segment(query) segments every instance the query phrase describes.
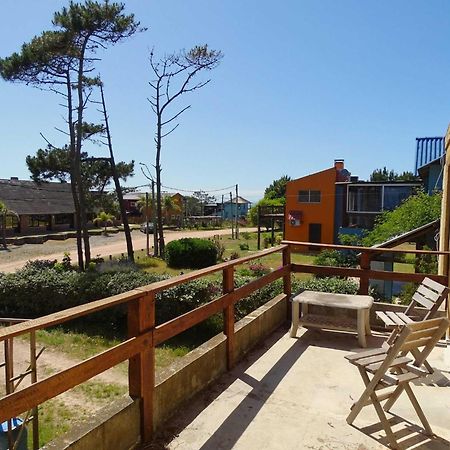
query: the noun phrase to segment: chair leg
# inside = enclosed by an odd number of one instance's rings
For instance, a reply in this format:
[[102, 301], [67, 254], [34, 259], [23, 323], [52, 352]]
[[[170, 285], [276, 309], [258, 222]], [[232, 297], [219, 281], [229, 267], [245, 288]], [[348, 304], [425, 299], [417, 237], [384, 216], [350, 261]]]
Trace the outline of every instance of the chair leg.
[[384, 405], [383, 407], [384, 411], [388, 412], [389, 411], [400, 396], [404, 389], [404, 385], [398, 385], [394, 391], [391, 396]]
[[360, 367], [358, 367], [360, 373], [364, 383], [366, 387], [364, 391], [361, 395], [357, 402], [352, 405], [351, 410], [346, 420], [348, 424], [352, 424], [364, 406], [366, 401], [370, 396], [370, 390], [368, 389], [368, 385], [370, 382], [369, 378], [365, 370]]
[[379, 417], [381, 423], [386, 433], [386, 435], [390, 443], [392, 449], [399, 449], [400, 447], [396, 439], [388, 420], [378, 399], [375, 393], [370, 396], [372, 400], [373, 405]]
[[428, 435], [432, 435], [434, 434], [427, 419], [420, 406], [409, 384], [405, 383], [405, 384], [404, 388], [422, 424]]

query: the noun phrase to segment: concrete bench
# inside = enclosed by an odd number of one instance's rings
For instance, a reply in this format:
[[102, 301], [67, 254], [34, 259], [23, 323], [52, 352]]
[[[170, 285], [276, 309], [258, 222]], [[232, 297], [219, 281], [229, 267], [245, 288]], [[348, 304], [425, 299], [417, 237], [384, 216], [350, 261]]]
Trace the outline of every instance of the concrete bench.
[[[366, 347], [366, 335], [371, 335], [369, 317], [370, 309], [374, 301], [373, 297], [366, 295], [354, 295], [327, 293], [305, 290], [292, 298], [292, 321], [290, 333], [290, 337], [295, 337], [299, 326], [318, 328], [331, 330], [348, 331], [357, 331], [358, 335], [358, 340], [361, 347]], [[357, 310], [357, 321], [341, 317], [336, 318], [329, 315], [312, 314], [308, 312], [308, 305], [313, 305], [332, 308], [337, 308]], [[302, 313], [300, 318], [300, 316], [300, 302], [302, 305]]]

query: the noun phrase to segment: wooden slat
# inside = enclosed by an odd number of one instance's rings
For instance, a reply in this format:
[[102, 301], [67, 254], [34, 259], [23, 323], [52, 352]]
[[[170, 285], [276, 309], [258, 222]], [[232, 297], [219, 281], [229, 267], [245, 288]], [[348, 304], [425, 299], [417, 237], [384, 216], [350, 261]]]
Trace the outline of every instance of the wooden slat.
[[147, 333], [138, 337], [132, 338], [78, 364], [51, 376], [14, 393], [8, 395], [0, 399], [0, 423], [31, 409], [36, 405], [40, 404], [82, 383], [112, 367], [126, 360], [147, 348], [151, 343], [151, 333]]
[[373, 349], [356, 353], [350, 354], [351, 355], [346, 355], [345, 358], [346, 359], [350, 361], [355, 361], [364, 358], [380, 354], [386, 354], [386, 350], [385, 350], [381, 348], [376, 348], [378, 349]]
[[391, 311], [386, 311], [386, 313], [391, 320], [396, 324], [394, 325], [404, 325], [406, 324], [395, 312]]
[[435, 327], [439, 327], [442, 323], [443, 318], [433, 318], [435, 319], [431, 319], [424, 321], [414, 322], [410, 324], [408, 324], [408, 328], [409, 328], [411, 332], [413, 332], [429, 328]]
[[406, 324], [413, 323], [413, 320], [404, 313], [402, 312], [398, 312], [396, 313]]
[[434, 303], [439, 299], [440, 295], [440, 294], [430, 289], [424, 285], [419, 285], [417, 289], [417, 290], [421, 295], [429, 300]]
[[421, 338], [433, 336], [439, 328], [437, 327], [433, 327], [429, 328], [426, 328], [422, 330], [417, 331], [410, 334], [407, 339], [406, 342], [413, 341]]
[[383, 379], [390, 382], [391, 383], [397, 385], [402, 383], [409, 382], [418, 378], [420, 377], [416, 374], [409, 372], [408, 372], [404, 374], [395, 375], [390, 373], [386, 373], [383, 375]]
[[377, 355], [359, 359], [355, 361], [355, 365], [361, 366], [363, 367], [384, 360], [386, 356], [386, 353], [382, 353]]
[[384, 322], [386, 326], [394, 326], [397, 324], [391, 320], [385, 312], [380, 311], [376, 311], [376, 315]]
[[425, 307], [425, 308], [430, 309], [434, 306], [434, 303], [424, 297], [417, 291], [413, 294], [412, 299], [413, 300]]
[[[395, 359], [389, 364], [389, 367], [395, 367], [400, 365], [404, 365], [408, 363], [412, 362], [411, 358], [405, 357], [399, 357]], [[375, 362], [366, 366], [366, 370], [373, 372], [377, 370], [382, 365], [383, 361], [379, 362]]]
[[424, 337], [426, 338], [422, 338], [411, 341], [406, 342], [402, 345], [401, 350], [402, 351], [407, 351], [427, 345], [430, 339], [430, 337]]
[[444, 291], [448, 289], [446, 286], [440, 283], [439, 283], [428, 277], [426, 277], [422, 282], [423, 285], [428, 287], [436, 291], [440, 294], [444, 292]]

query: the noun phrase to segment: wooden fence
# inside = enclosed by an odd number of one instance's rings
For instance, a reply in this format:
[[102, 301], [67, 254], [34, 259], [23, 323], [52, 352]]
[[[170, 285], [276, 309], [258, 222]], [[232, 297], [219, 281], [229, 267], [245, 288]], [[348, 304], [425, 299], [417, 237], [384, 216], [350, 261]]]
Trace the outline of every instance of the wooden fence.
[[[281, 245], [241, 258], [151, 284], [125, 293], [85, 304], [39, 318], [16, 324], [0, 330], [0, 341], [11, 341], [15, 337], [34, 332], [125, 303], [128, 308], [128, 339], [121, 343], [101, 353], [17, 391], [0, 398], [0, 422], [10, 419], [86, 381], [123, 361], [129, 360], [129, 393], [131, 397], [140, 399], [141, 417], [141, 438], [144, 443], [150, 441], [153, 433], [153, 402], [155, 379], [155, 347], [221, 311], [224, 316], [224, 332], [226, 336], [227, 368], [234, 366], [234, 305], [246, 296], [278, 279], [284, 279], [284, 293], [288, 298], [291, 294], [291, 273], [302, 273], [355, 277], [360, 279], [360, 293], [367, 293], [370, 279], [421, 281], [424, 275], [418, 274], [377, 271], [370, 269], [370, 260], [376, 253], [387, 253], [444, 254], [448, 256], [449, 252], [437, 252], [414, 250], [375, 249], [371, 248], [292, 242], [286, 241]], [[166, 289], [210, 275], [222, 271], [223, 291], [220, 297], [170, 321], [156, 326], [155, 321], [155, 296]], [[360, 268], [346, 268], [326, 267], [291, 263], [291, 252], [310, 247], [333, 249], [346, 249], [360, 252]], [[234, 287], [235, 267], [277, 252], [282, 253], [282, 263], [279, 268], [239, 288]], [[449, 284], [446, 276], [428, 275], [439, 282]]]

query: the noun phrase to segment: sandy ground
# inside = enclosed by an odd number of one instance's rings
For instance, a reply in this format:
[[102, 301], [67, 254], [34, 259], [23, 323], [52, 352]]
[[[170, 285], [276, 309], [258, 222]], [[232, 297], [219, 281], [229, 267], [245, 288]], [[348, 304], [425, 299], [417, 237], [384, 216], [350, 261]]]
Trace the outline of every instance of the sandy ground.
[[[72, 260], [76, 260], [76, 239], [69, 239], [65, 241], [48, 241], [43, 244], [25, 244], [21, 246], [9, 246], [7, 250], [0, 250], [0, 271], [5, 272], [12, 272], [21, 267], [30, 259], [56, 259], [61, 260], [65, 252], [71, 253]], [[93, 236], [90, 238], [91, 246], [91, 253], [94, 257], [101, 256], [116, 255], [122, 253], [126, 253], [126, 245], [123, 232], [106, 236]], [[195, 231], [165, 231], [165, 243], [185, 237], [199, 237], [204, 238], [211, 237], [215, 235], [226, 235], [231, 234], [231, 229], [225, 229], [221, 230]], [[137, 230], [132, 233], [134, 251], [146, 248], [146, 235]], [[246, 231], [256, 231], [256, 228], [246, 228]], [[150, 246], [152, 246], [153, 239], [153, 235], [150, 235]]]

